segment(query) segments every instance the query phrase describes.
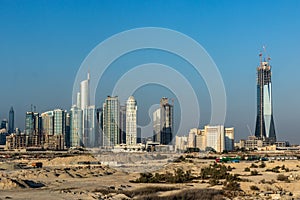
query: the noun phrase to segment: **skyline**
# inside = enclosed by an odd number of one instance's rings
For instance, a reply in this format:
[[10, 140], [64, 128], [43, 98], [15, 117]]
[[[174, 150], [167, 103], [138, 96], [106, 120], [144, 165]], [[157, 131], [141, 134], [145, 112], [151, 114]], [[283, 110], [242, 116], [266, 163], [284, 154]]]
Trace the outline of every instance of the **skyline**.
[[[225, 125], [236, 127], [236, 139], [246, 138], [249, 134], [247, 124], [254, 133], [256, 114], [256, 67], [260, 64], [258, 55], [263, 45], [267, 46], [268, 54], [273, 58], [270, 62], [273, 72], [272, 80], [273, 84], [273, 105], [276, 131], [278, 140], [287, 140], [300, 144], [299, 132], [296, 125], [300, 116], [299, 107], [300, 96], [294, 93], [299, 89], [296, 75], [299, 70], [300, 63], [296, 56], [299, 51], [300, 43], [298, 36], [300, 32], [299, 11], [300, 6], [298, 1], [289, 1], [288, 5], [279, 1], [271, 2], [249, 1], [244, 4], [236, 1], [214, 1], [210, 2], [206, 1], [177, 2], [170, 4], [166, 2], [135, 2], [123, 1], [116, 5], [105, 1], [100, 2], [92, 1], [87, 2], [79, 1], [71, 5], [66, 1], [63, 7], [58, 2], [42, 1], [30, 1], [25, 4], [21, 1], [0, 1], [0, 17], [6, 20], [1, 20], [0, 24], [3, 29], [1, 33], [0, 62], [2, 73], [7, 75], [1, 78], [1, 84], [8, 87], [1, 88], [5, 96], [0, 107], [0, 118], [8, 118], [9, 108], [13, 105], [15, 113], [15, 126], [23, 129], [25, 122], [25, 113], [30, 110], [30, 104], [36, 105], [39, 112], [59, 108], [70, 110], [72, 97], [72, 85], [77, 71], [81, 63], [88, 53], [100, 42], [114, 34], [128, 29], [147, 26], [160, 26], [183, 32], [196, 40], [205, 48], [216, 63], [222, 75], [227, 95], [227, 113]], [[103, 84], [98, 84], [97, 97], [97, 107], [103, 103], [110, 90], [110, 83], [114, 80], [108, 80], [111, 74], [118, 78], [120, 66], [126, 66], [120, 71], [146, 61], [166, 62], [190, 77], [190, 81], [197, 85], [196, 91], [201, 98], [201, 125], [207, 124], [209, 111], [209, 95], [201, 77], [193, 75], [193, 71], [180, 66], [187, 66], [184, 62], [167, 53], [149, 50], [145, 53], [134, 52], [117, 60], [108, 71]], [[157, 103], [157, 96], [164, 96], [173, 97], [169, 91], [156, 86], [152, 87], [147, 86], [138, 90], [134, 96], [138, 103], [145, 102], [145, 109], [139, 108], [139, 116], [147, 118], [149, 104]], [[142, 100], [143, 94], [160, 89], [157, 95], [147, 101]], [[288, 106], [285, 99], [291, 96], [289, 100]], [[265, 10], [272, 14], [264, 15]], [[158, 16], [152, 15], [154, 11]]]

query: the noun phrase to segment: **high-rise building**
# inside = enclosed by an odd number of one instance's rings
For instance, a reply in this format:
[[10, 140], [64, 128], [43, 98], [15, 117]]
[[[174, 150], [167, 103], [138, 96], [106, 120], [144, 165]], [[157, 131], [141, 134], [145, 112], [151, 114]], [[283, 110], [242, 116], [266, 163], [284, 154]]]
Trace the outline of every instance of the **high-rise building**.
[[87, 107], [87, 108], [83, 110], [84, 116], [84, 122], [83, 126], [84, 126], [83, 138], [83, 142], [84, 146], [89, 147], [94, 147], [95, 145], [95, 139], [96, 141], [95, 132], [96, 114], [96, 110], [94, 105], [90, 106]]
[[103, 146], [107, 147], [111, 146], [115, 146], [116, 144], [120, 144], [119, 137], [120, 130], [119, 125], [119, 113], [120, 115], [119, 106], [120, 108], [118, 97], [116, 96], [114, 97], [108, 96], [105, 101], [103, 105]]
[[[94, 105], [90, 105], [90, 98], [89, 87], [90, 79], [90, 75], [88, 72], [87, 77], [87, 79], [80, 82], [80, 92], [77, 93], [77, 98], [76, 107], [82, 110], [82, 115], [81, 119], [82, 119], [81, 123], [82, 131], [82, 136], [83, 138], [79, 140], [82, 141], [82, 146], [89, 147], [93, 147], [97, 144], [96, 139], [97, 141], [96, 135], [96, 131], [95, 127], [96, 123], [96, 112], [95, 107]], [[76, 125], [76, 128], [74, 128], [70, 127], [71, 130], [77, 129], [78, 126]], [[74, 124], [78, 123], [73, 123], [70, 125]]]
[[83, 145], [82, 120], [83, 111], [75, 105], [73, 106], [72, 107], [70, 113], [70, 146], [72, 147], [76, 147], [83, 146]]
[[54, 135], [54, 112], [52, 111], [49, 111], [45, 112], [41, 114], [42, 120], [42, 131], [44, 138], [47, 135]]
[[160, 108], [157, 109], [153, 114], [153, 124], [154, 134], [153, 138], [155, 142], [158, 142], [163, 145], [170, 145], [172, 142], [174, 132], [173, 113], [173, 105], [169, 104], [168, 99], [169, 98], [163, 97], [160, 101]]
[[7, 119], [3, 119], [1, 122], [1, 129], [6, 129], [7, 131], [8, 127], [8, 123]]
[[103, 135], [103, 108], [101, 107], [102, 108], [97, 108], [96, 111], [96, 130], [95, 128], [96, 132], [96, 141], [97, 141], [95, 145], [98, 147], [99, 146], [103, 146], [103, 141], [102, 143]]
[[52, 112], [54, 112], [54, 135], [64, 135], [65, 133], [66, 117], [66, 111], [60, 109], [56, 109]]
[[272, 143], [276, 142], [275, 126], [274, 123], [272, 107], [272, 96], [271, 67], [269, 63], [270, 58], [267, 58], [267, 61], [262, 59], [262, 54], [260, 54], [260, 64], [257, 68], [257, 114], [256, 121], [255, 136], [265, 141], [268, 141]]
[[[89, 83], [90, 77], [89, 72], [87, 78], [87, 79], [82, 81], [80, 84], [80, 94], [76, 94], [78, 95], [77, 98], [79, 100], [80, 97], [80, 104], [82, 110], [83, 110], [89, 106], [90, 105], [89, 88]], [[78, 104], [79, 102], [77, 102], [77, 103]]]
[[66, 117], [65, 120], [66, 118], [65, 127], [65, 135], [64, 139], [66, 147], [69, 148], [70, 146], [70, 125], [71, 121], [69, 120], [71, 120], [70, 115], [70, 113], [66, 113]]
[[127, 101], [126, 104], [126, 144], [129, 145], [136, 145], [137, 143], [137, 103], [133, 96], [130, 96]]
[[25, 134], [28, 136], [32, 136], [34, 135], [35, 127], [35, 119], [34, 112], [26, 112], [25, 123]]
[[126, 141], [126, 136], [127, 138], [126, 131], [126, 125], [127, 127], [126, 120], [126, 106], [120, 105], [120, 144], [127, 144]]
[[41, 114], [42, 122], [42, 131], [44, 139], [44, 141], [43, 145], [45, 149], [59, 150], [63, 150], [65, 145], [65, 140], [66, 116], [66, 111], [60, 109], [56, 109], [52, 111], [48, 111]]
[[26, 112], [25, 123], [25, 135], [28, 136], [28, 145], [30, 146], [34, 146], [36, 147], [41, 145], [43, 141], [43, 138], [41, 126], [42, 126], [41, 122], [41, 118], [39, 115], [39, 113], [33, 112]]
[[9, 112], [9, 119], [8, 124], [9, 122], [8, 127], [8, 133], [13, 133], [14, 131], [14, 111], [12, 106]]
[[188, 137], [188, 141], [187, 146], [189, 148], [195, 148], [196, 146], [196, 137], [199, 129], [195, 128], [191, 128], [193, 129], [190, 129]]

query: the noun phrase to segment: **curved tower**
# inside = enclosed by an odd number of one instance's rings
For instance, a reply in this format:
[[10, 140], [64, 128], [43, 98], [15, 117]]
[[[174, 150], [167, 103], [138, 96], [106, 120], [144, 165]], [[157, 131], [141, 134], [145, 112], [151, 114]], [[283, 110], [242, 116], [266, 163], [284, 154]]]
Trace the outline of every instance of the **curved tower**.
[[275, 128], [273, 116], [272, 101], [272, 94], [271, 67], [269, 63], [270, 59], [271, 58], [267, 58], [267, 61], [262, 59], [262, 54], [260, 54], [260, 64], [257, 68], [257, 116], [256, 121], [255, 136], [265, 141], [270, 141], [268, 142], [274, 143], [276, 140]]

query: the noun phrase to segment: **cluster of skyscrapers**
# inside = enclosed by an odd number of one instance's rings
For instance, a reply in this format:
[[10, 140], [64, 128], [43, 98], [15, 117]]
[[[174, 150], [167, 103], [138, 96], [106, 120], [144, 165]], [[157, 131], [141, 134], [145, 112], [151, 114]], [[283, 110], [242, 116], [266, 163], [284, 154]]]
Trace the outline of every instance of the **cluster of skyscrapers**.
[[[100, 109], [90, 104], [90, 75], [88, 72], [86, 80], [81, 81], [76, 103], [71, 107], [70, 112], [60, 109], [51, 110], [40, 114], [32, 110], [26, 113], [25, 122], [25, 129], [23, 133], [14, 127], [14, 111], [12, 107], [9, 112], [9, 120], [4, 119], [1, 123], [0, 138], [0, 145], [6, 140], [6, 149], [23, 148], [27, 147], [36, 148], [53, 149], [57, 150], [72, 147], [89, 147], [87, 148], [100, 147], [109, 148], [120, 146], [132, 147], [141, 143], [141, 130], [137, 125], [137, 103], [134, 97], [130, 96], [124, 105], [120, 105], [118, 96], [108, 96]], [[255, 141], [261, 140], [263, 144], [276, 144], [276, 138], [272, 107], [271, 67], [269, 63], [269, 58], [263, 60], [261, 53], [260, 55], [260, 64], [257, 68], [257, 112], [255, 134]], [[231, 151], [234, 147], [234, 128], [224, 128], [224, 125], [208, 125], [201, 129], [195, 128], [190, 130], [189, 136], [176, 137], [175, 145], [177, 149], [182, 150], [183, 147], [188, 148], [197, 148], [204, 151], [210, 148], [217, 152], [221, 152], [225, 150]], [[169, 104], [169, 98], [163, 97], [160, 101], [160, 107], [153, 112], [153, 132], [152, 143], [156, 145], [174, 145], [174, 103]]]

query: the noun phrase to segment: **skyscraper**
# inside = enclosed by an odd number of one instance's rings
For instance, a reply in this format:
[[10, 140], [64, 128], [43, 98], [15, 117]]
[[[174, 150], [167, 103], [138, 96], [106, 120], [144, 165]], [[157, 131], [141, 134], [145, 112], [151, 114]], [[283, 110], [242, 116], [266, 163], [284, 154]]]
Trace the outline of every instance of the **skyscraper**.
[[126, 104], [126, 144], [129, 145], [136, 145], [137, 143], [137, 105], [136, 101], [133, 96], [130, 96], [127, 101]]
[[[77, 108], [82, 110], [81, 124], [82, 130], [80, 134], [82, 133], [82, 138], [78, 139], [83, 143], [79, 144], [86, 147], [94, 147], [97, 142], [96, 141], [96, 134], [95, 130], [96, 118], [96, 112], [95, 107], [94, 105], [90, 105], [90, 98], [89, 87], [90, 79], [90, 75], [88, 72], [87, 77], [87, 79], [80, 82], [80, 92], [77, 93], [77, 99], [76, 106]], [[78, 126], [77, 122], [71, 123], [71, 126], [75, 124], [75, 128], [70, 127], [71, 130], [75, 130], [79, 127]], [[71, 135], [72, 138], [75, 135]], [[76, 140], [78, 143], [77, 139]]]
[[81, 106], [82, 111], [83, 110], [89, 106], [90, 105], [89, 94], [89, 81], [90, 77], [89, 72], [87, 78], [87, 79], [82, 81], [80, 84], [80, 94], [77, 94], [77, 100], [81, 99], [80, 100], [80, 105], [79, 102], [76, 103]]
[[82, 129], [82, 113], [83, 111], [75, 105], [73, 106], [72, 107], [70, 113], [70, 146], [72, 147], [76, 147], [83, 146], [83, 136]]
[[103, 146], [103, 140], [102, 142], [103, 138], [103, 108], [101, 107], [102, 108], [97, 108], [96, 111], [96, 126], [95, 130], [96, 134], [95, 133], [96, 137], [96, 144], [94, 145], [99, 146]]
[[126, 144], [126, 106], [120, 105], [120, 127], [119, 125], [120, 129], [120, 144]]
[[[45, 112], [41, 114], [42, 120], [42, 133], [44, 138], [46, 137], [44, 136], [50, 135], [54, 135], [54, 112], [52, 111], [49, 111]], [[26, 122], [27, 124], [27, 121]]]
[[13, 133], [14, 131], [14, 111], [12, 106], [9, 112], [9, 121], [8, 122], [9, 124], [8, 127], [9, 125], [8, 129], [8, 133]]
[[87, 147], [94, 147], [95, 145], [96, 135], [95, 137], [95, 132], [96, 114], [96, 110], [94, 105], [89, 105], [84, 111], [84, 118], [85, 116], [84, 122], [84, 126], [85, 130], [84, 135], [84, 145]]
[[33, 136], [35, 128], [35, 119], [34, 112], [26, 112], [25, 123], [25, 134], [28, 136]]
[[271, 67], [269, 63], [270, 58], [267, 58], [267, 62], [266, 60], [262, 61], [262, 54], [260, 54], [260, 64], [257, 68], [257, 116], [256, 121], [255, 136], [266, 141], [273, 143], [276, 141], [275, 127], [274, 123], [272, 107], [272, 96]]
[[66, 120], [66, 111], [60, 109], [56, 109], [52, 112], [54, 112], [54, 135], [65, 135], [65, 132], [66, 128], [65, 130]]
[[120, 144], [119, 137], [120, 130], [119, 125], [120, 125], [119, 120], [119, 113], [120, 115], [119, 106], [120, 108], [118, 97], [116, 96], [114, 97], [108, 96], [105, 101], [103, 105], [103, 146], [107, 147], [111, 146], [115, 146], [116, 144]]
[[163, 97], [160, 101], [160, 108], [157, 109], [153, 114], [153, 122], [154, 136], [153, 138], [155, 142], [159, 142], [160, 144], [167, 145], [171, 144], [174, 135], [173, 134], [174, 130], [173, 115], [173, 105], [169, 104], [168, 99], [169, 98]]

